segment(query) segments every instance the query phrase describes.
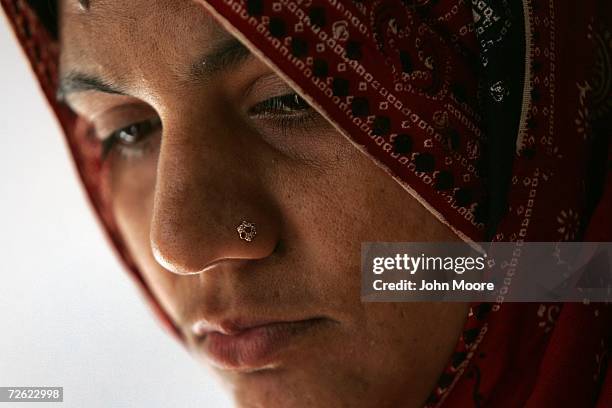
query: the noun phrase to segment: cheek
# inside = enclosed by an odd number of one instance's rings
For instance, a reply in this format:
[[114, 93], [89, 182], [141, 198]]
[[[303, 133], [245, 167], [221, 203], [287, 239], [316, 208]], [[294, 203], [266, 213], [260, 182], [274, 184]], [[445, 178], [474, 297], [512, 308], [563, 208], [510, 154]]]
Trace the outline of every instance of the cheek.
[[163, 269], [155, 260], [152, 253], [150, 243], [150, 228], [152, 216], [157, 163], [156, 159], [152, 158], [138, 163], [127, 163], [119, 165], [112, 169], [110, 177], [110, 186], [113, 199], [112, 206], [118, 226], [130, 254], [138, 266], [143, 278], [165, 310], [176, 320], [179, 312], [176, 306], [174, 291], [176, 281], [179, 277]]
[[294, 211], [290, 219], [297, 234], [301, 255], [307, 268], [314, 276], [309, 278], [321, 300], [333, 308], [344, 309], [350, 321], [360, 317], [356, 309], [363, 310], [363, 305], [360, 301], [361, 251], [361, 242], [384, 241], [454, 241], [459, 239], [451, 230], [439, 221], [382, 169], [351, 145], [341, 151], [336, 162], [315, 177], [305, 177], [298, 172], [292, 184], [291, 200], [300, 203], [299, 211]]
[[127, 161], [123, 162], [112, 156], [109, 173], [109, 179], [113, 210], [120, 229], [130, 247], [138, 247], [138, 251], [130, 251], [134, 256], [151, 251], [146, 250], [149, 246], [149, 233], [153, 204], [155, 185], [156, 163], [154, 159]]

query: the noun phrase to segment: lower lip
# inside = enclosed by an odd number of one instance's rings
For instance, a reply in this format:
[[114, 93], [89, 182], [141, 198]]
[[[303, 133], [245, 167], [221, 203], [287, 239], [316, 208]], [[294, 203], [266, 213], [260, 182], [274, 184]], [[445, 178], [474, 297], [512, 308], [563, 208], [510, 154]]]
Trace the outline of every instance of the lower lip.
[[254, 327], [233, 335], [228, 335], [217, 332], [208, 333], [205, 338], [204, 349], [207, 355], [217, 367], [225, 369], [242, 370], [256, 370], [272, 366], [276, 354], [291, 343], [297, 337], [321, 322], [320, 318], [296, 322], [280, 322]]

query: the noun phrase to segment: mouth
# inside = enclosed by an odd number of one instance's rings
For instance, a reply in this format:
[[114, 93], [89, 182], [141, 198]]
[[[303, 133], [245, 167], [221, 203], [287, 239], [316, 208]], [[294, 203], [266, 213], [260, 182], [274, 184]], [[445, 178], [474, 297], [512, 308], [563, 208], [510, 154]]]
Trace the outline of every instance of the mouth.
[[196, 322], [192, 327], [192, 331], [196, 335], [204, 353], [214, 366], [226, 370], [251, 372], [265, 369], [274, 368], [277, 362], [275, 357], [279, 355], [281, 351], [297, 341], [311, 331], [325, 323], [326, 319], [322, 318], [313, 318], [297, 321], [282, 321], [255, 323], [244, 325], [234, 322], [225, 322], [220, 325], [213, 325], [203, 320]]

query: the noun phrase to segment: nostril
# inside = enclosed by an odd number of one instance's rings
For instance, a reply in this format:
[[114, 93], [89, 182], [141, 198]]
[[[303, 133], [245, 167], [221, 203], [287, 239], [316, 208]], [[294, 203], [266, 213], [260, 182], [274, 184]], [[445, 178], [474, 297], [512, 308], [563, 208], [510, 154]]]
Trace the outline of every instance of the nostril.
[[157, 244], [151, 239], [151, 248], [153, 256], [156, 261], [161, 267], [170, 272], [181, 275], [192, 275], [199, 274], [216, 269], [232, 268], [237, 269], [244, 267], [248, 262], [250, 258], [242, 256], [234, 256], [229, 252], [225, 252], [215, 255], [211, 253], [206, 254], [202, 249], [196, 251], [199, 256], [190, 255], [184, 252], [178, 252], [172, 247], [164, 247]]
[[219, 263], [213, 258], [207, 261], [196, 259], [185, 251], [181, 251], [176, 248], [157, 245], [154, 241], [151, 241], [151, 246], [153, 257], [160, 266], [173, 273], [183, 275], [188, 275], [197, 274], [209, 269], [216, 263]]
[[197, 274], [209, 269], [216, 263], [219, 262], [214, 262], [202, 267], [202, 265], [195, 266], [191, 265], [187, 265], [184, 261], [181, 262], [176, 259], [172, 259], [164, 255], [164, 251], [163, 251], [157, 246], [152, 243], [151, 247], [152, 249], [153, 256], [157, 263], [165, 269], [176, 274], [186, 275]]
[[243, 267], [248, 261], [244, 259], [234, 258], [218, 258], [204, 265], [198, 265], [196, 266], [184, 264], [168, 258], [164, 256], [162, 251], [160, 251], [158, 247], [152, 245], [152, 249], [153, 255], [158, 264], [167, 270], [173, 273], [183, 275], [193, 275], [203, 273], [211, 270], [215, 268], [231, 267], [237, 269]]
[[166, 258], [163, 253], [159, 248], [159, 247], [152, 242], [151, 245], [153, 256], [156, 261], [160, 265], [164, 268], [174, 273], [181, 274], [185, 274], [187, 273], [180, 269], [176, 263], [171, 261], [171, 260]]

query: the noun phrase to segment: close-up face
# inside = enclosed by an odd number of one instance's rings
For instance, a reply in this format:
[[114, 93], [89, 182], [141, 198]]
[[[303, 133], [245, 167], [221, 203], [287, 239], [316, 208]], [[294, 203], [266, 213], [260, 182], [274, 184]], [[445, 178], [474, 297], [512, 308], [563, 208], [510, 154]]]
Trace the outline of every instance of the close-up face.
[[[64, 0], [61, 5], [61, 95], [71, 107], [91, 124], [102, 147], [105, 177], [114, 214], [125, 243], [151, 291], [182, 334], [190, 351], [222, 377], [239, 406], [275, 407], [304, 406], [418, 406], [424, 403], [450, 357], [469, 309], [465, 303], [363, 303], [360, 299], [360, 251], [362, 241], [455, 241], [459, 239], [382, 168], [355, 146], [270, 66], [223, 28], [199, 1], [93, 1], [85, 8], [75, 0]], [[244, 222], [252, 226], [254, 234], [239, 234], [237, 228]]]

